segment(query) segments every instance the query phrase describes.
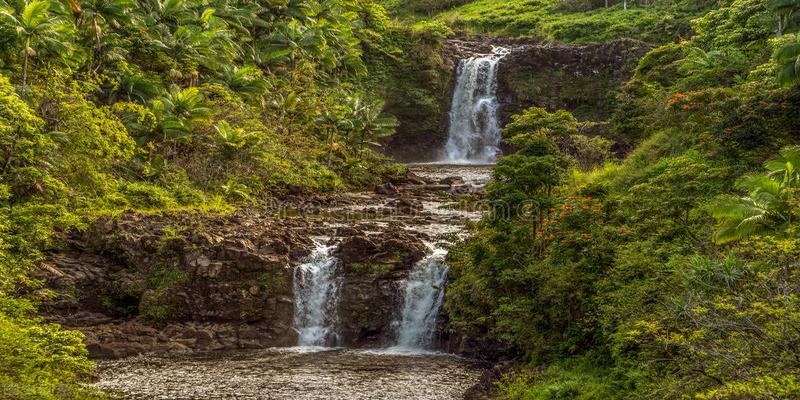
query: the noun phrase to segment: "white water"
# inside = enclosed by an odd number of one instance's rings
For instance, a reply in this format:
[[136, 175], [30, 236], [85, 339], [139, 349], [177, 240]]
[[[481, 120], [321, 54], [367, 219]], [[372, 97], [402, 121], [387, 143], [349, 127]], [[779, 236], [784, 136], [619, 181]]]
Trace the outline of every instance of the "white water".
[[396, 349], [424, 349], [430, 346], [435, 332], [437, 316], [443, 302], [448, 269], [444, 259], [447, 253], [445, 250], [438, 249], [432, 254], [417, 263], [410, 273], [407, 283], [401, 320], [399, 324]]
[[501, 59], [510, 51], [501, 47], [493, 47], [493, 54], [477, 56], [461, 61], [458, 68], [457, 82], [452, 101], [449, 125], [449, 135], [445, 150], [447, 163], [494, 163], [499, 153], [500, 129], [497, 115], [499, 103], [496, 97], [497, 81], [497, 68]]
[[334, 247], [318, 246], [304, 262], [295, 268], [293, 285], [294, 295], [294, 326], [298, 333], [298, 345], [305, 347], [323, 347], [335, 345], [337, 340], [335, 328], [339, 285], [336, 279], [337, 272], [339, 268], [339, 262], [332, 254]]

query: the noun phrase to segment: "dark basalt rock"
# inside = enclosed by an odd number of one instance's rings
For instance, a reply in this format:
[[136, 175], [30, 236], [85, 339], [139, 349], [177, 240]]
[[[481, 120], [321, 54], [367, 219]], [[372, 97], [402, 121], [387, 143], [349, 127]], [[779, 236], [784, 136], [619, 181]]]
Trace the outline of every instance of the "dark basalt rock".
[[397, 318], [397, 305], [402, 304], [405, 287], [402, 283], [415, 263], [425, 256], [427, 249], [424, 243], [418, 238], [398, 228], [388, 230], [378, 235], [349, 237], [340, 244], [337, 255], [342, 262], [344, 273], [340, 294], [338, 314], [341, 322], [341, 345], [357, 347], [379, 347], [389, 344], [393, 339], [394, 334], [392, 324]]
[[234, 215], [227, 217], [201, 216], [189, 213], [152, 216], [128, 213], [118, 218], [100, 220], [85, 234], [73, 233], [65, 249], [49, 254], [38, 273], [59, 296], [43, 305], [42, 312], [47, 319], [84, 332], [91, 355], [95, 357], [116, 357], [148, 352], [225, 349], [290, 345], [296, 343], [296, 334], [292, 328], [292, 264], [310, 252], [311, 241], [297, 230], [307, 229], [308, 222], [298, 218], [277, 221], [253, 216]]
[[387, 183], [380, 185], [375, 188], [375, 193], [383, 195], [393, 195], [398, 193], [398, 189], [390, 182], [387, 182]]
[[365, 235], [351, 236], [342, 241], [337, 248], [336, 255], [342, 263], [346, 274], [359, 273], [362, 267], [373, 266], [380, 264], [386, 266], [389, 272], [396, 271], [402, 271], [407, 272], [414, 264], [425, 256], [427, 249], [424, 243], [417, 237], [400, 229], [391, 229], [379, 234], [369, 236]]

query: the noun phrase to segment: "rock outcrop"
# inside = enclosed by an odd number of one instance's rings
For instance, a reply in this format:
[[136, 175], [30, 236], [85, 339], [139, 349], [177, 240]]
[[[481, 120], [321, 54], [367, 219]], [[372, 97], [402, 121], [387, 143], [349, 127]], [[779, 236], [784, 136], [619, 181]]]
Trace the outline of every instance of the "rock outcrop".
[[309, 252], [311, 241], [301, 231], [308, 227], [303, 219], [273, 219], [235, 215], [227, 217], [202, 216], [187, 213], [153, 216], [128, 213], [119, 217], [100, 220], [86, 233], [76, 233], [68, 239], [66, 248], [50, 254], [39, 273], [59, 295], [41, 308], [48, 319], [85, 332], [91, 355], [97, 357], [118, 357], [148, 352], [250, 348], [296, 344], [296, 334], [292, 328], [292, 264]]
[[406, 232], [399, 226], [379, 234], [353, 236], [344, 240], [339, 246], [337, 254], [342, 263], [344, 274], [338, 313], [341, 323], [340, 329], [342, 345], [354, 347], [378, 347], [390, 344], [394, 337], [393, 323], [398, 317], [398, 305], [402, 304], [405, 286], [403, 284], [414, 264], [425, 256], [427, 248], [420, 239]]

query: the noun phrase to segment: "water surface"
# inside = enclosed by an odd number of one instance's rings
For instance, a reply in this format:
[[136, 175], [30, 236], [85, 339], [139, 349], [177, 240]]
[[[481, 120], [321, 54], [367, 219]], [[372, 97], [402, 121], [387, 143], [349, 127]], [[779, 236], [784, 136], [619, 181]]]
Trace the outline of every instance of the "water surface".
[[434, 353], [407, 355], [397, 352], [365, 351], [339, 349], [324, 351], [294, 348], [257, 351], [216, 353], [179, 356], [142, 356], [98, 363], [99, 381], [95, 384], [99, 388], [114, 391], [132, 400], [147, 399], [248, 399], [317, 399], [348, 400], [375, 399], [426, 399], [437, 400], [462, 399], [465, 391], [477, 382], [481, 372], [479, 365], [458, 357]]

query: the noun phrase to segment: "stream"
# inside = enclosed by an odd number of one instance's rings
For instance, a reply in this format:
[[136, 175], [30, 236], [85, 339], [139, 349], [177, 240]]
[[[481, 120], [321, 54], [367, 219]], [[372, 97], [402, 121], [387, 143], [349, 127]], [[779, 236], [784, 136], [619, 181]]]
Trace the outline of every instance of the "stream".
[[[337, 346], [335, 308], [338, 292], [336, 259], [331, 256], [330, 244], [322, 245], [295, 269], [295, 328], [299, 334], [297, 347], [260, 350], [173, 355], [149, 355], [98, 362], [96, 387], [133, 399], [460, 399], [468, 389], [477, 383], [483, 371], [483, 366], [470, 360], [436, 351], [432, 344], [437, 316], [442, 303], [447, 278], [446, 253], [433, 238], [460, 233], [466, 221], [480, 218], [480, 211], [447, 208], [453, 198], [433, 191], [422, 191], [419, 200], [423, 207], [413, 214], [380, 216], [371, 222], [399, 224], [405, 229], [430, 236], [429, 255], [414, 266], [406, 280], [405, 302], [398, 305], [395, 342], [380, 349], [348, 349]], [[490, 166], [421, 164], [409, 167], [418, 176], [433, 181], [458, 177], [459, 186], [479, 189], [488, 181]], [[359, 206], [378, 206], [391, 202], [391, 198], [354, 193], [345, 195], [361, 199]]]

